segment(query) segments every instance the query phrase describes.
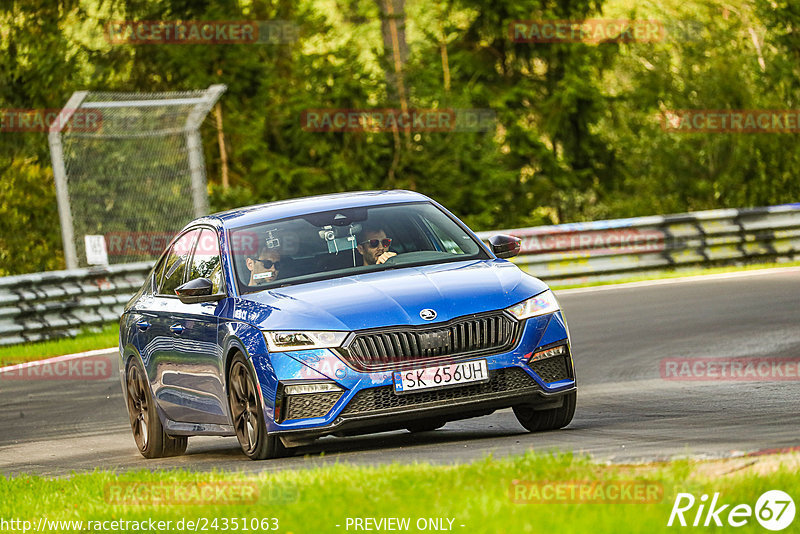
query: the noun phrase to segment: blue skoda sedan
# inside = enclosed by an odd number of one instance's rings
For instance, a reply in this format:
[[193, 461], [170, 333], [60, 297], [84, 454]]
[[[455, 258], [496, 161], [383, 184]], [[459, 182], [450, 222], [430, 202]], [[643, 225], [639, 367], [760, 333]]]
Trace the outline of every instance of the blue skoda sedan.
[[532, 432], [561, 428], [570, 423], [576, 407], [576, 386], [567, 325], [557, 300], [548, 286], [505, 260], [520, 252], [520, 240], [510, 236], [493, 236], [486, 247], [466, 225], [435, 201], [412, 191], [383, 191], [327, 195], [242, 208], [197, 219], [177, 235], [125, 309], [120, 321], [120, 373], [134, 439], [143, 457], [154, 458], [184, 453], [189, 435], [236, 436], [245, 454], [252, 459], [278, 457], [323, 435], [347, 435], [402, 429], [415, 432], [435, 430], [449, 421], [485, 415], [510, 406], [523, 427]]

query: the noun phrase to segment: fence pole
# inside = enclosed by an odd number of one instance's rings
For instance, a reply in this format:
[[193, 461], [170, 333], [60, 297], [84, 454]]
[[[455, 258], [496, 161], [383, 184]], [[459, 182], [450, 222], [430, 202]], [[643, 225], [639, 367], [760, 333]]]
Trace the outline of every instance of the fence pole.
[[74, 231], [72, 215], [70, 206], [65, 163], [61, 138], [61, 130], [87, 96], [88, 91], [78, 91], [73, 93], [60, 115], [59, 120], [53, 122], [48, 137], [52, 158], [52, 162], [61, 230], [64, 256], [67, 269], [78, 269], [78, 262], [76, 248], [74, 240]]

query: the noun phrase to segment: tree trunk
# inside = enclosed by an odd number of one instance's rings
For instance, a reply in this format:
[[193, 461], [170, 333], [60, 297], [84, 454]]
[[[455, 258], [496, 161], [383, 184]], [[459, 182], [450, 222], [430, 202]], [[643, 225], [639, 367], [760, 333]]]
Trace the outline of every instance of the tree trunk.
[[380, 10], [381, 26], [384, 49], [384, 56], [389, 67], [386, 72], [390, 91], [390, 100], [400, 102], [401, 109], [406, 110], [408, 106], [404, 77], [404, 68], [408, 58], [408, 49], [405, 37], [405, 24], [406, 20], [405, 7], [405, 0], [375, 0]]

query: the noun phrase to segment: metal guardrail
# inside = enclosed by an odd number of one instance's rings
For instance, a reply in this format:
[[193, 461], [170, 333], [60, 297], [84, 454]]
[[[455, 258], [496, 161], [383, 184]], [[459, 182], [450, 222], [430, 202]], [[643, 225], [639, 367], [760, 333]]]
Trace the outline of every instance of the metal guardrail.
[[[739, 263], [753, 261], [788, 261], [800, 259], [800, 203], [772, 207], [743, 210], [716, 210], [677, 215], [645, 217], [483, 232], [478, 234], [484, 241], [493, 234], [506, 233], [522, 238], [522, 254], [513, 260], [524, 270], [547, 281], [567, 284], [623, 278], [638, 274], [724, 263]], [[74, 335], [83, 327], [117, 321], [124, 305], [140, 287], [152, 264], [143, 262], [102, 267], [29, 274], [0, 278], [0, 346]]]
[[0, 278], [0, 346], [75, 335], [84, 327], [118, 321], [124, 305], [141, 286], [153, 262], [137, 263], [90, 268], [19, 275]]
[[525, 271], [546, 281], [567, 284], [619, 279], [669, 270], [681, 270], [713, 265], [767, 261], [779, 262], [800, 259], [800, 203], [761, 208], [714, 210], [674, 215], [644, 217], [483, 232], [478, 234], [485, 242], [491, 234], [507, 233], [522, 239], [521, 253], [513, 261]]

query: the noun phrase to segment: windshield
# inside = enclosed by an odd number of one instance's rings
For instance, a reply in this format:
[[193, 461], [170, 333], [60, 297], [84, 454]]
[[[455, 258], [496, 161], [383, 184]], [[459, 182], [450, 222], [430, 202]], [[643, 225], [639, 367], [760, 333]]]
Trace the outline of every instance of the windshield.
[[264, 223], [231, 231], [231, 248], [240, 292], [248, 292], [311, 280], [356, 274], [401, 266], [432, 264], [457, 260], [489, 258], [483, 248], [463, 227], [434, 205], [423, 202], [346, 209], [316, 213]]

